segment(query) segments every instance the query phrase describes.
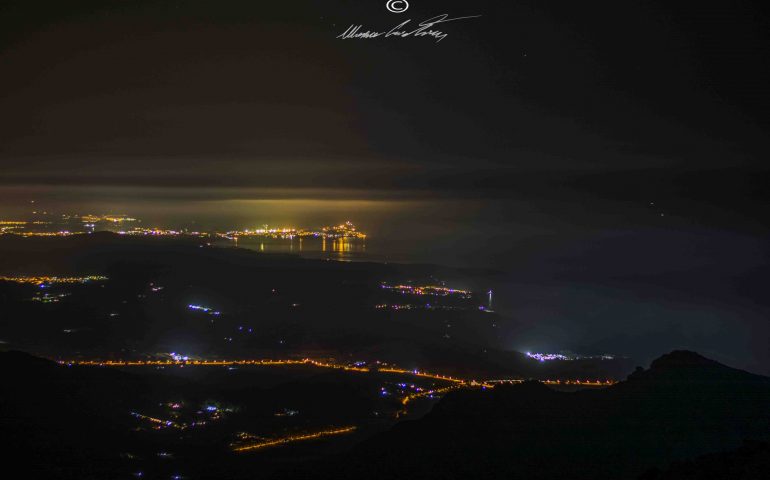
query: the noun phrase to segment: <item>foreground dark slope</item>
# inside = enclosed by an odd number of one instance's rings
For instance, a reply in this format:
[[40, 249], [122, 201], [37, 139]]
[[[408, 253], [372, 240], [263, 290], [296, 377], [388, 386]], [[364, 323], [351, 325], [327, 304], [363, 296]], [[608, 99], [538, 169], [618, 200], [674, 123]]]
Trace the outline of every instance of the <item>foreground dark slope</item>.
[[642, 476], [639, 480], [715, 480], [719, 479], [744, 480], [766, 480], [770, 474], [770, 442], [748, 442], [737, 449], [728, 451], [703, 455], [696, 458], [676, 462], [665, 470], [651, 469]]
[[19, 478], [109, 478], [114, 476], [119, 452], [123, 451], [132, 424], [127, 412], [132, 408], [150, 403], [150, 399], [144, 396], [151, 388], [145, 382], [134, 376], [115, 370], [92, 368], [67, 368], [50, 361], [19, 352], [0, 352], [0, 433], [5, 441], [2, 451], [3, 463], [6, 467], [24, 469]]
[[[249, 471], [269, 475], [265, 461], [275, 456], [285, 459], [274, 478], [355, 478], [380, 479], [464, 478], [607, 479], [640, 478], [677, 480], [714, 478], [749, 479], [768, 478], [767, 443], [741, 445], [748, 440], [770, 440], [770, 382], [768, 378], [729, 368], [690, 352], [673, 352], [655, 361], [648, 370], [635, 371], [626, 381], [606, 389], [569, 393], [557, 392], [535, 382], [486, 390], [460, 391], [448, 395], [422, 420], [406, 422], [359, 445], [347, 454], [305, 464], [291, 454], [291, 446], [266, 456], [234, 455], [224, 451], [201, 457], [202, 465], [187, 467], [198, 472], [195, 478], [251, 478]], [[0, 433], [9, 441], [2, 451], [4, 464], [25, 468], [25, 478], [118, 478], [133, 468], [118, 453], [130, 451], [132, 423], [127, 412], [136, 407], [144, 409], [168, 392], [187, 391], [191, 386], [164, 378], [161, 383], [115, 370], [83, 367], [70, 368], [17, 352], [0, 353]], [[148, 445], [143, 449], [152, 452], [159, 448]], [[286, 463], [295, 457], [297, 464]]]
[[294, 475], [301, 478], [473, 478], [600, 479], [637, 478], [651, 468], [664, 466], [673, 461], [736, 448], [748, 439], [768, 439], [770, 435], [770, 379], [727, 367], [690, 352], [676, 351], [655, 360], [648, 370], [638, 370], [622, 383], [600, 391], [557, 392], [537, 383], [497, 387], [490, 391], [461, 391], [448, 395], [423, 419], [398, 425], [391, 431], [365, 442], [348, 455], [320, 468], [294, 471]]

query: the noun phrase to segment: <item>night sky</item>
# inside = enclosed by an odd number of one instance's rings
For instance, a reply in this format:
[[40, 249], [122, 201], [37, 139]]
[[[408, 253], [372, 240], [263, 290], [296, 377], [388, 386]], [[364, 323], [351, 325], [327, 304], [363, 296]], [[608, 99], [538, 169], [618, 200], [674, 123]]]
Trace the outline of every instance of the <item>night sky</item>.
[[[250, 222], [315, 224], [351, 218], [396, 253], [411, 260], [501, 269], [507, 281], [500, 299], [508, 313], [528, 325], [510, 348], [564, 348], [626, 352], [642, 359], [685, 346], [732, 365], [770, 374], [768, 200], [769, 14], [762, 2], [579, 1], [461, 1], [413, 0], [407, 13], [389, 13], [384, 0], [188, 1], [23, 1], [3, 1], [0, 11], [0, 215], [14, 216], [33, 199], [60, 211], [118, 211], [165, 223], [248, 226]], [[445, 13], [451, 17], [482, 15], [441, 25], [448, 36], [438, 43], [432, 38], [337, 39], [352, 24], [383, 31], [411, 18], [414, 23]]]

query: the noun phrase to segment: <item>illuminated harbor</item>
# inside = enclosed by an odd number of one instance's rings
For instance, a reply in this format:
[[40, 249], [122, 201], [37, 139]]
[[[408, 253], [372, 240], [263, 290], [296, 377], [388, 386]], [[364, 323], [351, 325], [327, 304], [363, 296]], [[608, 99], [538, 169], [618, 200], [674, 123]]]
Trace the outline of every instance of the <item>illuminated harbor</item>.
[[233, 240], [240, 238], [289, 239], [310, 237], [328, 239], [365, 239], [367, 235], [359, 230], [352, 222], [348, 221], [344, 223], [336, 226], [326, 226], [322, 227], [318, 230], [311, 230], [299, 229], [291, 227], [282, 227], [272, 228], [266, 225], [261, 228], [254, 229], [236, 230], [228, 231], [224, 233], [217, 233], [218, 236]]

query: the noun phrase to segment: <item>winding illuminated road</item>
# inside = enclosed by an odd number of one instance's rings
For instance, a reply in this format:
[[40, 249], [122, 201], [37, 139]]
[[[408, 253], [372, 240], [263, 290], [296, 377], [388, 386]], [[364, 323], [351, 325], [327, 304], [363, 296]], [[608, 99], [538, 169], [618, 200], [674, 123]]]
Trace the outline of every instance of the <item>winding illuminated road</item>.
[[[306, 358], [304, 359], [247, 359], [225, 360], [59, 360], [58, 363], [65, 365], [115, 367], [217, 366], [306, 366], [360, 373], [377, 372], [389, 373], [447, 382], [449, 386], [434, 388], [405, 396], [400, 400], [404, 408], [411, 402], [418, 399], [444, 394], [450, 391], [465, 388], [490, 388], [497, 384], [524, 383], [525, 379], [499, 379], [478, 381], [414, 369], [410, 370], [391, 366], [379, 365], [371, 367], [330, 362]], [[351, 433], [356, 430], [356, 425], [311, 432], [290, 434], [283, 437], [265, 439], [246, 434], [247, 438], [255, 440], [236, 443], [231, 446], [234, 452], [245, 452], [286, 445], [292, 443]], [[544, 384], [557, 386], [564, 385], [591, 387], [604, 387], [612, 385], [617, 382], [610, 380], [573, 380], [539, 380]], [[136, 417], [166, 426], [175, 426], [170, 422], [134, 413]], [[397, 419], [406, 413], [405, 408], [396, 414]]]
[[232, 448], [234, 452], [244, 452], [284, 445], [286, 444], [316, 439], [324, 437], [350, 433], [356, 430], [357, 426], [349, 426], [340, 428], [300, 434], [290, 435], [269, 440], [265, 440], [242, 444], [233, 445]]
[[[529, 380], [523, 379], [502, 379], [484, 380], [466, 379], [415, 369], [411, 370], [387, 366], [380, 366], [370, 367], [336, 363], [305, 358], [306, 359], [245, 359], [223, 360], [59, 360], [58, 363], [65, 365], [119, 367], [167, 366], [307, 366], [363, 373], [374, 372], [392, 373], [449, 382], [457, 385], [473, 387], [492, 387], [496, 384], [509, 383], [522, 383]], [[614, 380], [577, 380], [573, 379], [559, 380], [548, 379], [550, 380], [536, 380], [548, 385], [571, 385], [591, 387], [603, 387], [615, 384]]]

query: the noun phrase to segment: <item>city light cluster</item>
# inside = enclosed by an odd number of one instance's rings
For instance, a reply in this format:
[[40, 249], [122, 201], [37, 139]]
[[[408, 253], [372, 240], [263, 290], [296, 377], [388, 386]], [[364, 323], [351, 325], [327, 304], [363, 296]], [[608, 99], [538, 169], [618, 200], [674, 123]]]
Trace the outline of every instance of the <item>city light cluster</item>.
[[42, 295], [37, 295], [31, 298], [32, 301], [43, 303], [58, 303], [61, 299], [66, 297], [70, 295], [69, 293], [65, 293], [53, 294], [46, 293]]
[[[412, 310], [416, 309], [433, 310], [451, 311], [458, 310], [467, 310], [462, 307], [442, 305], [437, 305], [427, 304], [423, 305], [407, 304], [377, 304], [374, 309], [385, 310]], [[478, 308], [484, 310], [483, 306]]]
[[[79, 217], [83, 223], [91, 223], [106, 222], [115, 223], [132, 222], [136, 222], [140, 220], [130, 217], [123, 215], [92, 215], [84, 215]], [[78, 218], [77, 216], [74, 218]]]
[[19, 232], [15, 231], [11, 232], [0, 232], [0, 233], [4, 233], [16, 235], [23, 237], [66, 237], [85, 234], [87, 232], [74, 232], [63, 230], [62, 231], [50, 232]]
[[195, 311], [199, 311], [208, 314], [208, 315], [217, 316], [221, 315], [221, 312], [213, 309], [212, 308], [199, 305], [190, 304], [189, 306], [188, 304], [188, 309]]
[[[132, 416], [138, 419], [147, 421], [153, 424], [154, 429], [159, 430], [169, 428], [180, 430], [185, 430], [189, 428], [206, 426], [211, 421], [217, 421], [224, 417], [217, 408], [213, 406], [213, 410], [209, 408], [205, 408], [205, 412], [209, 415], [208, 420], [197, 420], [189, 422], [177, 422], [172, 420], [162, 419], [138, 413], [139, 412], [130, 412]], [[179, 406], [175, 407], [170, 408], [178, 410]], [[199, 414], [203, 413], [201, 410]]]
[[349, 220], [343, 224], [337, 226], [325, 227], [321, 228], [320, 236], [323, 236], [327, 238], [366, 238], [366, 234], [358, 231], [356, 228]]
[[366, 234], [357, 230], [354, 224], [349, 221], [337, 226], [327, 226], [323, 227], [319, 230], [309, 230], [286, 227], [271, 228], [266, 225], [261, 228], [254, 229], [234, 230], [223, 233], [217, 233], [218, 236], [232, 240], [242, 237], [246, 238], [250, 237], [280, 239], [288, 239], [309, 237], [339, 239], [343, 238], [366, 239]]
[[252, 230], [248, 229], [242, 230], [234, 230], [219, 234], [222, 237], [230, 239], [241, 237], [255, 237], [279, 239], [291, 239], [299, 236], [302, 231], [294, 228], [270, 228], [266, 226], [262, 228]]
[[409, 310], [419, 308], [423, 308], [423, 306], [420, 306], [408, 304], [378, 304], [374, 306], [377, 309], [403, 310]]
[[189, 233], [183, 231], [173, 230], [154, 228], [144, 228], [139, 227], [128, 230], [122, 230], [115, 233], [120, 235], [139, 236], [177, 236]]
[[[29, 221], [12, 219], [0, 220], [0, 234], [10, 234], [26, 237], [62, 237], [92, 233], [98, 230], [112, 231], [120, 235], [135, 236], [167, 236], [218, 237], [236, 241], [240, 237], [249, 237], [279, 239], [288, 239], [308, 237], [327, 239], [365, 239], [367, 235], [361, 231], [350, 221], [334, 226], [325, 226], [318, 229], [306, 229], [290, 227], [270, 227], [266, 225], [261, 228], [251, 229], [202, 232], [161, 227], [135, 227], [117, 230], [127, 223], [142, 222], [138, 219], [124, 215], [66, 215], [56, 216], [56, 221]], [[53, 225], [57, 226], [43, 229], [31, 229], [30, 225]], [[36, 212], [32, 213], [51, 216], [50, 212]], [[58, 231], [52, 230], [58, 227]]]
[[380, 288], [405, 295], [436, 296], [444, 297], [449, 296], [456, 296], [467, 299], [471, 298], [473, 294], [471, 291], [462, 290], [449, 288], [441, 286], [434, 286], [430, 285], [426, 286], [398, 285], [390, 285], [382, 283]]
[[41, 285], [64, 284], [71, 284], [95, 282], [108, 280], [108, 277], [96, 275], [90, 276], [75, 277], [45, 276], [0, 276], [0, 281], [4, 281], [16, 283]]
[[0, 235], [7, 234], [11, 234], [18, 233], [18, 230], [23, 230], [28, 223], [27, 221], [2, 220], [0, 223]]
[[566, 361], [571, 359], [564, 355], [560, 354], [538, 353], [534, 353], [526, 352], [526, 355], [530, 358], [532, 358], [541, 362], [559, 360]]
[[540, 362], [553, 361], [564, 361], [587, 360], [599, 359], [602, 360], [613, 360], [616, 356], [607, 354], [599, 355], [569, 355], [558, 353], [537, 353], [525, 352], [525, 355]]

